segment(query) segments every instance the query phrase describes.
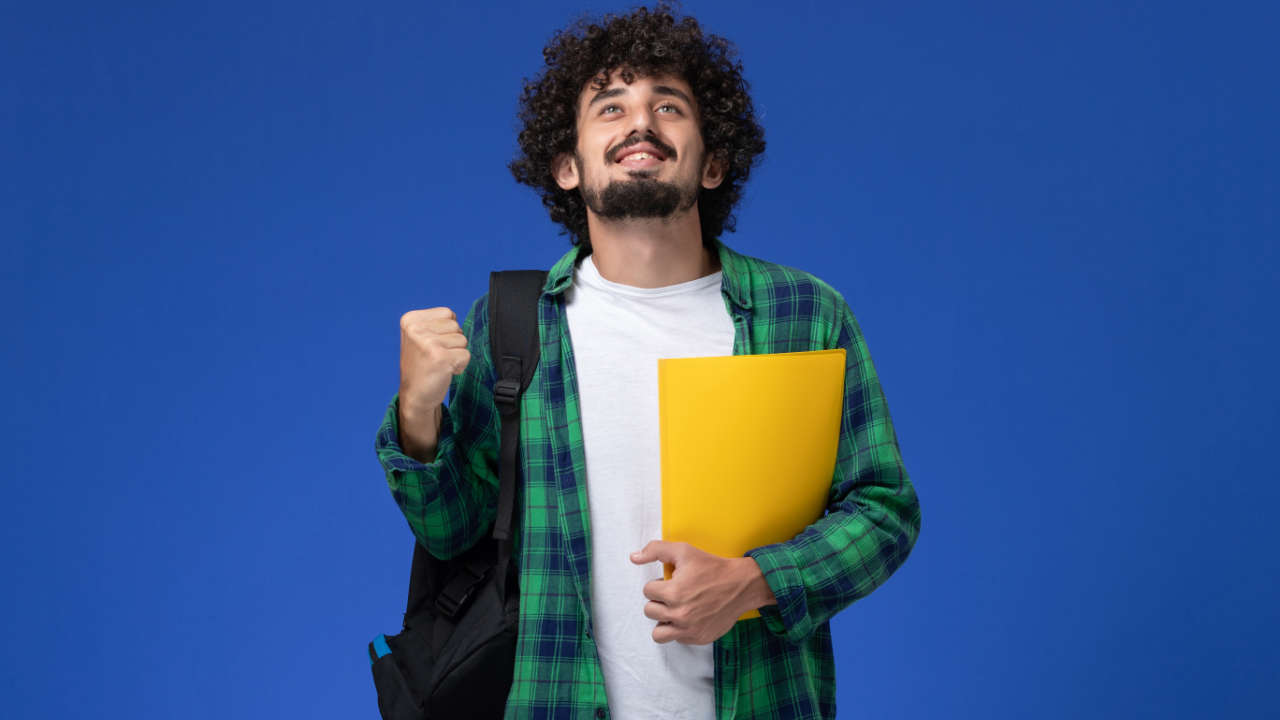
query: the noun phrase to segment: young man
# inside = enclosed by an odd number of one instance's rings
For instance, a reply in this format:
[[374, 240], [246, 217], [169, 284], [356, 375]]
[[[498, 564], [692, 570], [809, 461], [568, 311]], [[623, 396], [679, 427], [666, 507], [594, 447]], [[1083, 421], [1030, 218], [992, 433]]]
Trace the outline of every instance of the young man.
[[[719, 241], [764, 140], [729, 43], [660, 7], [570, 28], [551, 40], [544, 72], [525, 86], [521, 107], [520, 155], [510, 164], [516, 179], [538, 190], [552, 217], [572, 234], [573, 248], [552, 267], [538, 304], [541, 362], [523, 401], [518, 556], [520, 575], [520, 638], [507, 712], [509, 717], [829, 718], [836, 715], [830, 617], [881, 584], [905, 560], [917, 536], [921, 515], [858, 324], [838, 292], [806, 273], [737, 254]], [[684, 544], [660, 541], [656, 358], [791, 352], [837, 347], [847, 349], [846, 394], [828, 513], [793, 539], [725, 559]], [[437, 557], [454, 557], [485, 535], [496, 511], [498, 430], [487, 325], [487, 297], [481, 297], [461, 324], [447, 307], [412, 311], [401, 318], [401, 383], [378, 434], [377, 448], [390, 488], [420, 542]], [[744, 611], [759, 608], [762, 618], [735, 622]], [[663, 581], [661, 560], [675, 565], [673, 577]]]

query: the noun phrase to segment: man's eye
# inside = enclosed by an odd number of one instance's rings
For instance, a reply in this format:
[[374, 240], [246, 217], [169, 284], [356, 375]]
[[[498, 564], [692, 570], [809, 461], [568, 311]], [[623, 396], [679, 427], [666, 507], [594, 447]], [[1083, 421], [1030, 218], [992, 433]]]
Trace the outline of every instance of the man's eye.
[[613, 112], [620, 112], [620, 107], [616, 105], [607, 105], [601, 109], [601, 114], [613, 114]]
[[679, 107], [669, 103], [660, 106], [656, 109], [660, 112], [674, 113], [678, 114], [681, 112]]

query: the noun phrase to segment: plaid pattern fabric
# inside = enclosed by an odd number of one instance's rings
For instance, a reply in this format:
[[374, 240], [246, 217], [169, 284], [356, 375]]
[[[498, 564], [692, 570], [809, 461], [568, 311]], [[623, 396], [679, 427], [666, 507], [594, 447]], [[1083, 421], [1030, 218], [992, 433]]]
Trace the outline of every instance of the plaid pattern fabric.
[[[761, 619], [741, 621], [714, 645], [717, 718], [835, 718], [835, 680], [829, 618], [883, 583], [905, 560], [918, 534], [921, 517], [916, 495], [904, 468], [884, 397], [856, 320], [838, 292], [807, 273], [741, 255], [716, 242], [723, 270], [722, 293], [735, 325], [734, 354], [778, 353], [842, 347], [847, 350], [846, 394], [836, 466], [825, 515], [792, 540], [751, 550], [779, 604], [761, 608]], [[574, 247], [551, 268], [538, 308], [542, 358], [521, 408], [520, 530], [515, 545], [520, 571], [520, 638], [506, 718], [607, 718], [605, 687], [591, 629], [589, 519], [583, 446], [573, 354], [565, 312], [564, 291], [570, 284], [580, 249]], [[401, 453], [395, 397], [377, 434], [376, 449], [392, 493], [417, 538], [437, 557], [453, 557], [485, 534], [496, 512], [498, 416], [492, 397], [494, 373], [489, 351], [487, 297], [478, 299], [463, 323], [473, 357], [468, 369], [453, 380], [434, 462], [425, 465]]]

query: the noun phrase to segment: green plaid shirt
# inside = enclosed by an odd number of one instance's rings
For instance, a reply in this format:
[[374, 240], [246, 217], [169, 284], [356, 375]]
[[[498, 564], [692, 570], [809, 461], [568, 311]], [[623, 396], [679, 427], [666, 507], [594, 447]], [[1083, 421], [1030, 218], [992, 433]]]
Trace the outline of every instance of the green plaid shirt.
[[[778, 602], [760, 609], [760, 619], [740, 621], [713, 645], [716, 718], [835, 718], [835, 678], [829, 619], [883, 583], [906, 559], [917, 536], [921, 519], [917, 497], [905, 471], [884, 397], [856, 319], [839, 293], [807, 273], [741, 255], [716, 242], [723, 272], [722, 294], [735, 326], [734, 354], [779, 353], [841, 347], [847, 350], [845, 397], [837, 460], [826, 514], [791, 540], [751, 550]], [[520, 571], [519, 641], [506, 718], [607, 718], [607, 697], [591, 624], [590, 532], [583, 443], [573, 349], [567, 330], [564, 291], [570, 286], [579, 251], [575, 246], [551, 268], [538, 307], [542, 358], [521, 406], [520, 530], [515, 545]], [[436, 556], [448, 558], [465, 550], [487, 532], [495, 516], [498, 480], [499, 415], [493, 399], [494, 370], [489, 351], [487, 297], [478, 299], [463, 324], [473, 358], [464, 373], [453, 380], [434, 462], [423, 464], [403, 454], [399, 442], [395, 397], [377, 434], [376, 449], [392, 493], [417, 538]]]

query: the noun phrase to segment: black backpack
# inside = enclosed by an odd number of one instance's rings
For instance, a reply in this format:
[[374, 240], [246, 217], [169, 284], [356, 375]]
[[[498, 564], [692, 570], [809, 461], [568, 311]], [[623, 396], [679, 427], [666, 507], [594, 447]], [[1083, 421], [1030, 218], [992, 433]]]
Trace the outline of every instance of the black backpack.
[[493, 532], [464, 553], [448, 561], [439, 560], [415, 540], [407, 606], [402, 631], [395, 636], [380, 635], [368, 644], [379, 707], [383, 720], [425, 720], [439, 718], [502, 718], [513, 675], [518, 619], [518, 567], [511, 561], [517, 474], [520, 399], [538, 364], [537, 302], [547, 273], [543, 271], [491, 272], [488, 301], [490, 346], [495, 368], [494, 398], [502, 420], [499, 460], [500, 490]]

